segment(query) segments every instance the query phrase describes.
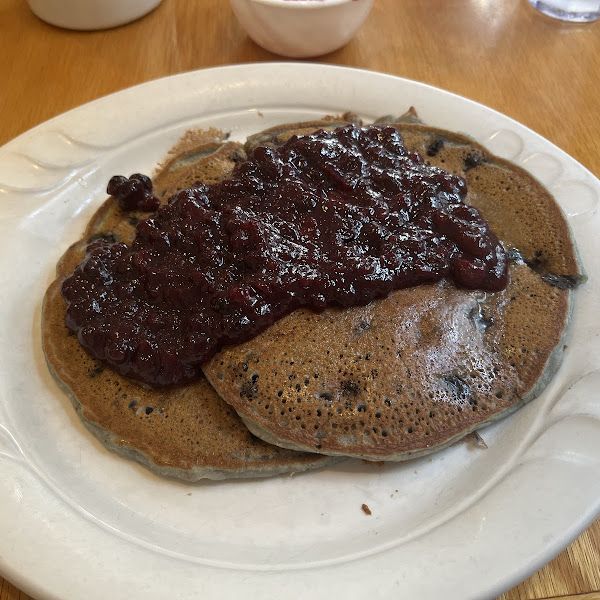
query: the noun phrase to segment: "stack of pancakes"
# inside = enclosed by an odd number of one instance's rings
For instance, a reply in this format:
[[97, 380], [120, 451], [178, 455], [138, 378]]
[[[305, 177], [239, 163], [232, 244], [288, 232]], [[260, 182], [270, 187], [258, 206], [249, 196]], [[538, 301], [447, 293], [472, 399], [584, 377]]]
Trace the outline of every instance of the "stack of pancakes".
[[[108, 448], [138, 461], [159, 474], [188, 480], [264, 476], [318, 468], [344, 457], [399, 461], [443, 448], [473, 431], [504, 416], [540, 394], [560, 365], [574, 287], [585, 280], [566, 219], [550, 194], [529, 174], [512, 164], [489, 154], [482, 146], [461, 135], [426, 127], [409, 114], [406, 118], [381, 120], [398, 128], [408, 148], [420, 153], [429, 163], [465, 177], [468, 187], [467, 203], [476, 207], [508, 249], [510, 258], [510, 284], [500, 293], [461, 290], [448, 281], [401, 290], [363, 307], [324, 310], [320, 315], [301, 309], [287, 316], [251, 341], [224, 349], [203, 367], [206, 377], [189, 386], [165, 390], [149, 389], [114, 372], [86, 352], [65, 324], [65, 303], [60, 292], [61, 283], [82, 259], [88, 244], [97, 239], [131, 242], [137, 222], [149, 214], [121, 210], [114, 198], [109, 198], [94, 215], [81, 240], [69, 248], [57, 266], [57, 277], [48, 290], [43, 309], [43, 344], [50, 370], [68, 394], [84, 423]], [[217, 130], [184, 140], [185, 146], [160, 169], [154, 180], [154, 191], [163, 203], [174, 193], [199, 181], [210, 183], [225, 179], [238, 161], [257, 145], [279, 145], [294, 135], [335, 127], [357, 119], [347, 115], [341, 119], [279, 126], [250, 137], [244, 145], [228, 141]]]

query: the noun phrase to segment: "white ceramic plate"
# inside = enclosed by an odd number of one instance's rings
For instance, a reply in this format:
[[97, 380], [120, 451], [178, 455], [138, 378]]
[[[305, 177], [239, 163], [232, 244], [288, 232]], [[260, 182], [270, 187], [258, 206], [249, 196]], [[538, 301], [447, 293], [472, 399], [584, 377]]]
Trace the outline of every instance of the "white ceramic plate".
[[[37, 598], [86, 599], [297, 598], [473, 598], [493, 597], [517, 583], [553, 557], [594, 520], [600, 510], [600, 353], [599, 280], [600, 182], [559, 149], [513, 120], [475, 103], [422, 84], [370, 72], [310, 64], [255, 64], [194, 72], [151, 82], [87, 104], [29, 131], [0, 149], [1, 342], [0, 347], [0, 573]], [[483, 431], [488, 451], [460, 444], [430, 458], [381, 467], [350, 461], [328, 470], [292, 477], [191, 485], [157, 478], [143, 468], [106, 451], [82, 426], [68, 401], [48, 373], [40, 346], [40, 306], [60, 254], [77, 238], [96, 207], [104, 200], [107, 179], [115, 173], [150, 172], [187, 127], [218, 126], [239, 139], [273, 124], [351, 110], [368, 119], [403, 112], [413, 104], [427, 123], [470, 134], [496, 153], [525, 166], [553, 191], [570, 219], [590, 280], [576, 293], [576, 306], [563, 366], [544, 394], [509, 419]], [[363, 502], [372, 509], [369, 517], [360, 509]]]

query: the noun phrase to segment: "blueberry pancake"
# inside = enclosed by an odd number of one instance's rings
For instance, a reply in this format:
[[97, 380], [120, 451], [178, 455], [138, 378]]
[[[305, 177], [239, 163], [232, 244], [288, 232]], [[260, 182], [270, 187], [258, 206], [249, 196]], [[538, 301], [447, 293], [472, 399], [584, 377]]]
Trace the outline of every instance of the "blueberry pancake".
[[[57, 277], [47, 291], [43, 309], [43, 346], [50, 370], [62, 388], [66, 391], [84, 424], [108, 448], [121, 455], [138, 461], [159, 475], [194, 481], [202, 478], [217, 479], [268, 476], [319, 468], [333, 461], [327, 457], [283, 449], [264, 442], [251, 434], [234, 411], [216, 393], [204, 377], [187, 386], [168, 389], [152, 389], [124, 377], [93, 357], [80, 346], [76, 335], [65, 326], [65, 302], [61, 294], [62, 281], [84, 258], [88, 244], [123, 242], [130, 243], [134, 236], [138, 222], [149, 217], [149, 212], [122, 209], [114, 197], [110, 197], [93, 216], [81, 240], [69, 248], [57, 265]], [[245, 154], [241, 145], [223, 141], [217, 131], [207, 137], [190, 136], [154, 178], [154, 190], [162, 204], [172, 194], [198, 180], [209, 182], [222, 179]]]
[[[510, 413], [540, 394], [560, 365], [574, 288], [585, 280], [567, 222], [556, 202], [540, 183], [522, 169], [491, 154], [479, 144], [461, 135], [406, 122], [395, 124], [409, 150], [417, 151], [427, 162], [464, 177], [467, 184], [466, 204], [476, 207], [505, 245], [509, 262], [509, 283], [504, 290], [492, 292], [464, 289], [448, 279], [399, 290], [363, 306], [341, 309], [331, 307], [319, 313], [302, 309], [283, 318], [253, 340], [224, 349], [203, 367], [207, 377], [220, 395], [237, 411], [252, 432], [263, 439], [286, 448], [369, 459], [400, 461], [444, 448], [467, 434]], [[275, 129], [260, 136], [261, 144], [281, 145], [294, 133], [309, 133], [302, 127], [292, 133]]]

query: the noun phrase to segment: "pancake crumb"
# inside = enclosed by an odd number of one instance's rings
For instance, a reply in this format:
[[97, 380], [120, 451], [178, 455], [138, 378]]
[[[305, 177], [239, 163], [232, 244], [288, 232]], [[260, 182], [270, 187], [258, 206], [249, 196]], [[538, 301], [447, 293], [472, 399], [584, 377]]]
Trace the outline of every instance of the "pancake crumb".
[[155, 175], [161, 172], [172, 157], [198, 148], [206, 144], [222, 142], [230, 136], [219, 129], [214, 127], [206, 129], [198, 128], [188, 130], [168, 152], [165, 160], [159, 164], [155, 170]]
[[488, 447], [484, 440], [481, 436], [477, 431], [473, 431], [462, 439], [479, 448], [484, 449], [488, 449]]

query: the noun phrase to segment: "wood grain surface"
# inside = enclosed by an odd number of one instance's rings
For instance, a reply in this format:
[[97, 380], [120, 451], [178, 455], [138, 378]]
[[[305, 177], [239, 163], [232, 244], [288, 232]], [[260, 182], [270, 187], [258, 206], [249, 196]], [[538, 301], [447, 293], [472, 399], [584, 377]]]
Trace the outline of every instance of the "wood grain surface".
[[[314, 60], [320, 62], [376, 70], [425, 82], [473, 99], [518, 120], [559, 146], [595, 174], [600, 177], [600, 22], [589, 24], [567, 24], [539, 14], [524, 0], [377, 0], [365, 25], [345, 48]], [[115, 29], [93, 32], [68, 31], [45, 24], [32, 14], [24, 0], [0, 0], [0, 116], [0, 145], [32, 127], [67, 110], [104, 95], [149, 80], [191, 70], [238, 63], [282, 60], [254, 44], [238, 25], [226, 0], [166, 0], [153, 12], [137, 22]], [[529, 600], [555, 597], [600, 600], [600, 518], [559, 556], [520, 585], [500, 596], [501, 600]], [[0, 600], [29, 600], [28, 595], [0, 577]]]

